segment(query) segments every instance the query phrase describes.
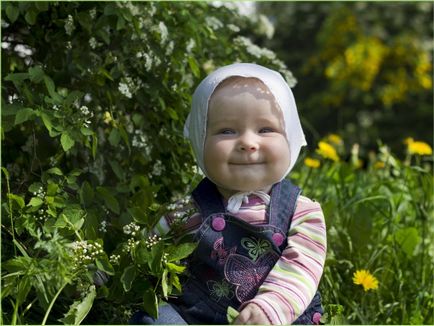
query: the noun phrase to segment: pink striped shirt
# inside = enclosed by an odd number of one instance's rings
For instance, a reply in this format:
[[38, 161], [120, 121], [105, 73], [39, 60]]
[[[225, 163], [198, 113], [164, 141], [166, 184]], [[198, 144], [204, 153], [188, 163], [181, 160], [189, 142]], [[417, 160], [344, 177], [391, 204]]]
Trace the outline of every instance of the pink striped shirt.
[[[303, 313], [315, 295], [323, 271], [326, 253], [326, 228], [323, 213], [319, 204], [303, 196], [299, 196], [288, 235], [288, 244], [281, 256], [260, 287], [256, 296], [242, 305], [240, 310], [248, 304], [255, 304], [260, 308], [271, 324], [275, 325], [292, 323]], [[162, 235], [169, 230], [172, 223], [178, 219], [186, 220], [185, 232], [194, 232], [200, 225], [202, 220], [201, 216], [194, 204], [190, 202], [161, 219], [155, 230]], [[252, 224], [258, 225], [267, 223], [266, 216], [266, 206], [260, 198], [252, 195], [247, 204], [243, 204], [236, 216]]]

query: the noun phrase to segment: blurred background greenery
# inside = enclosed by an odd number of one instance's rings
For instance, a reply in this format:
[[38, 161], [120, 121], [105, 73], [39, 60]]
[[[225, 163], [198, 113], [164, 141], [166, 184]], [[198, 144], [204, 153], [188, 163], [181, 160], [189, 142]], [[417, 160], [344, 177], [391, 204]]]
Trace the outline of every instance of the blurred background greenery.
[[254, 38], [257, 42], [275, 51], [297, 78], [298, 82], [293, 89], [309, 140], [314, 142], [331, 132], [340, 134], [350, 144], [361, 143], [363, 152], [376, 148], [379, 139], [388, 144], [394, 152], [402, 153], [405, 148], [401, 140], [407, 137], [419, 138], [432, 144], [433, 132], [433, 92], [432, 75], [433, 31], [433, 4], [428, 2], [260, 2], [256, 4], [258, 12], [266, 16], [271, 24], [268, 37]]

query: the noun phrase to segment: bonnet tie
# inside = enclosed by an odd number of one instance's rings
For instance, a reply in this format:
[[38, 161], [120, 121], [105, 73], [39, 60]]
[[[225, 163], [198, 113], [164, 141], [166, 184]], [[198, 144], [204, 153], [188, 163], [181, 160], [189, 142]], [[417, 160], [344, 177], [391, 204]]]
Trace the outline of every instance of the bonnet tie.
[[243, 202], [244, 203], [246, 204], [250, 202], [249, 201], [248, 196], [252, 194], [257, 196], [262, 199], [265, 203], [267, 205], [269, 204], [270, 200], [270, 196], [266, 193], [262, 191], [252, 191], [248, 192], [239, 192], [231, 196], [228, 201], [227, 210], [231, 213], [235, 214], [238, 213], [240, 208]]

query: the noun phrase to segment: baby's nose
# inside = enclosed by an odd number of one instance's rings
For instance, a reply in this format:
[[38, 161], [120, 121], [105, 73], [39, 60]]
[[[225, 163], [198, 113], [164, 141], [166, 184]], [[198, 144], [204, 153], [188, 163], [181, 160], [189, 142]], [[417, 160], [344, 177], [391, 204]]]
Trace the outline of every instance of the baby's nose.
[[247, 152], [255, 152], [258, 148], [258, 146], [254, 144], [241, 144], [240, 147], [241, 150]]

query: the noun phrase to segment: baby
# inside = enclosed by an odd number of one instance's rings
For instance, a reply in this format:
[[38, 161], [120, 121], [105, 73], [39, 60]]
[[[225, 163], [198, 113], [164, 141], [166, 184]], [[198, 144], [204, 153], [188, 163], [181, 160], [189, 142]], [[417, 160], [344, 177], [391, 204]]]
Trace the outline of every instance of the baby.
[[[156, 324], [228, 324], [227, 315], [228, 306], [239, 310], [234, 324], [318, 324], [322, 313], [320, 298], [317, 288], [323, 271], [326, 251], [326, 231], [323, 214], [319, 204], [301, 195], [301, 190], [285, 179], [295, 164], [301, 148], [306, 144], [291, 90], [279, 73], [255, 64], [239, 63], [220, 68], [203, 80], [193, 95], [192, 110], [185, 125], [184, 134], [190, 139], [198, 165], [206, 176], [192, 193], [190, 203], [161, 219], [157, 227], [158, 233], [163, 234], [169, 231], [175, 221], [184, 220], [184, 232], [193, 234], [198, 244], [188, 263], [188, 280], [183, 286], [183, 295], [161, 308], [159, 320], [146, 319]], [[145, 319], [135, 316], [136, 323], [143, 323]]]

